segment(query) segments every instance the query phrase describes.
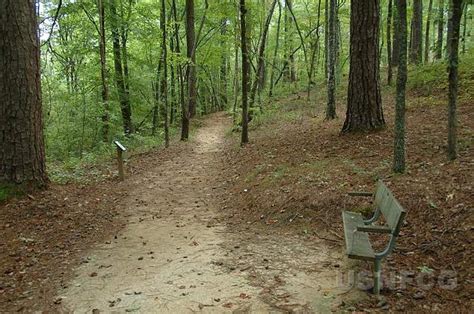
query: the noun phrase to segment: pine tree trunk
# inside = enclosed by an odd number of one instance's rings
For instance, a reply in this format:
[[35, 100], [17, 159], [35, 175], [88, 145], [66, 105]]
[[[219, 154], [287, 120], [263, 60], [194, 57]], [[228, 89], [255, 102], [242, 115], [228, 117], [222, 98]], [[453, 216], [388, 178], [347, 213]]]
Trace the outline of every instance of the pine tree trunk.
[[245, 4], [245, 0], [240, 0], [240, 13], [241, 35], [241, 43], [242, 65], [242, 129], [241, 146], [249, 142], [248, 133], [248, 92], [250, 88], [250, 68], [248, 50], [248, 43], [246, 25], [246, 19], [247, 9]]
[[422, 27], [423, 23], [422, 10], [422, 0], [414, 0], [413, 3], [412, 31], [410, 53], [410, 62], [414, 64], [422, 64], [422, 56], [423, 52], [422, 47], [423, 36]]
[[405, 105], [406, 95], [407, 69], [407, 7], [406, 0], [395, 0], [397, 7], [399, 31], [399, 59], [397, 75], [396, 97], [395, 116], [394, 156], [393, 167], [393, 171], [397, 173], [403, 173], [405, 170]]
[[438, 30], [436, 50], [435, 58], [437, 59], [441, 59], [442, 57], [443, 40], [444, 24], [444, 0], [439, 0], [438, 3], [438, 10], [437, 25]]
[[0, 4], [0, 139], [0, 184], [16, 184], [28, 189], [43, 188], [47, 186], [48, 180], [45, 167], [45, 152], [43, 134], [41, 88], [40, 69], [40, 55], [35, 6], [35, 1], [2, 0]]
[[458, 56], [460, 32], [460, 24], [462, 16], [462, 12], [463, 8], [462, 4], [462, 0], [452, 0], [451, 11], [451, 32], [450, 41], [446, 44], [450, 47], [449, 52], [449, 63], [448, 67], [449, 73], [449, 95], [448, 118], [448, 157], [451, 161], [457, 158], [457, 106], [458, 84]]
[[160, 26], [162, 33], [162, 43], [161, 48], [163, 69], [162, 73], [160, 90], [161, 96], [162, 116], [164, 129], [164, 133], [165, 147], [169, 147], [169, 131], [168, 108], [168, 91], [167, 76], [168, 78], [167, 69], [167, 40], [166, 17], [166, 7], [165, 0], [161, 0], [161, 5]]
[[195, 37], [195, 25], [194, 4], [194, 0], [186, 0], [186, 5], [185, 9], [186, 15], [186, 32], [187, 52], [187, 56], [190, 61], [187, 67], [187, 76], [186, 74], [188, 85], [188, 106], [189, 118], [195, 117], [196, 112], [197, 86], [196, 67], [196, 63], [195, 52], [196, 48]]
[[109, 4], [111, 16], [111, 25], [113, 44], [114, 65], [115, 73], [115, 79], [120, 101], [123, 124], [124, 132], [127, 135], [133, 133], [132, 115], [131, 108], [125, 83], [124, 79], [124, 75], [122, 65], [122, 60], [120, 38], [118, 22], [118, 17], [116, 9], [116, 0], [110, 0], [110, 4]]
[[392, 67], [392, 29], [393, 7], [392, 0], [388, 0], [388, 4], [387, 23], [387, 29], [386, 33], [387, 37], [387, 84], [391, 86], [393, 74]]
[[343, 127], [342, 132], [370, 131], [382, 128], [385, 124], [382, 107], [379, 72], [379, 15], [380, 5], [379, 0], [369, 0], [365, 1], [356, 1], [351, 3], [350, 40], [350, 68], [346, 119]]
[[432, 12], [433, 0], [429, 0], [428, 14], [427, 17], [425, 34], [425, 38], [424, 57], [424, 63], [428, 63], [429, 61], [430, 40], [430, 32], [431, 20]]
[[331, 120], [336, 118], [335, 90], [336, 88], [335, 76], [336, 58], [336, 36], [337, 32], [336, 21], [337, 0], [329, 0], [329, 7], [328, 28], [329, 36], [328, 43], [329, 47], [328, 52], [328, 64], [327, 95], [326, 120]]
[[107, 81], [107, 73], [106, 50], [105, 20], [105, 12], [103, 0], [97, 0], [97, 4], [99, 19], [99, 48], [101, 71], [102, 95], [103, 110], [102, 119], [103, 126], [102, 127], [102, 136], [104, 143], [109, 141], [109, 101], [109, 93]]

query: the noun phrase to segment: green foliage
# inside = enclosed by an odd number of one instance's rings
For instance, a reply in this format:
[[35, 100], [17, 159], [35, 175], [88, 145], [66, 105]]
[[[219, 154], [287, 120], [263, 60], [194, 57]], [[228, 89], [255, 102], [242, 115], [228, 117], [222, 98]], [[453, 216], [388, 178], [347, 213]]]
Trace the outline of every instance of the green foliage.
[[[408, 90], [414, 92], [423, 96], [427, 96], [443, 94], [447, 95], [448, 83], [447, 64], [442, 61], [415, 67], [409, 69], [408, 80]], [[460, 97], [463, 98], [472, 99], [474, 87], [474, 56], [467, 54], [460, 54], [459, 75], [459, 84]]]
[[0, 182], [0, 202], [4, 201], [16, 196], [22, 195], [24, 193], [18, 187], [10, 184], [1, 184]]

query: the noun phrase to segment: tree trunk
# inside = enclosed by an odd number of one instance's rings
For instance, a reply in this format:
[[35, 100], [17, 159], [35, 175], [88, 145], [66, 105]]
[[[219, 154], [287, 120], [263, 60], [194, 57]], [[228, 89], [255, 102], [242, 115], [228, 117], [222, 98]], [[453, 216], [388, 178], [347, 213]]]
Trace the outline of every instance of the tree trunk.
[[393, 5], [393, 1], [392, 0], [388, 0], [388, 4], [387, 23], [387, 29], [386, 33], [387, 37], [387, 84], [391, 86], [393, 74], [392, 67], [392, 27]]
[[273, 96], [274, 81], [275, 73], [275, 69], [277, 61], [278, 52], [279, 46], [279, 41], [281, 25], [281, 17], [282, 13], [280, 0], [278, 0], [279, 13], [277, 22], [277, 26], [275, 42], [275, 48], [273, 56], [273, 64], [271, 72], [270, 80], [269, 93], [269, 97]]
[[452, 20], [453, 8], [453, 0], [448, 0], [448, 16], [446, 42], [446, 47], [445, 56], [446, 60], [449, 60], [450, 56], [450, 54], [451, 44], [450, 46], [453, 30], [452, 24], [453, 18]]
[[[273, 0], [265, 22], [263, 31], [260, 42], [258, 53], [258, 58], [255, 79], [253, 83], [250, 96], [249, 107], [252, 108], [254, 104], [255, 98], [259, 84], [263, 79], [264, 73], [264, 63], [265, 61], [264, 56], [267, 38], [268, 31], [273, 14], [276, 4], [277, 0]], [[251, 121], [251, 116], [249, 118]]]
[[335, 76], [336, 48], [336, 35], [337, 31], [336, 24], [336, 20], [337, 0], [330, 0], [329, 7], [328, 30], [329, 34], [329, 38], [328, 42], [329, 46], [328, 53], [328, 64], [327, 95], [326, 120], [331, 120], [336, 118], [335, 90], [336, 88]]
[[99, 17], [99, 48], [101, 71], [102, 95], [103, 108], [102, 121], [103, 124], [102, 129], [102, 138], [104, 142], [109, 142], [109, 94], [107, 80], [107, 73], [106, 50], [105, 21], [105, 13], [103, 0], [97, 0], [97, 5]]
[[228, 50], [226, 45], [227, 45], [226, 37], [227, 29], [227, 23], [228, 19], [224, 17], [221, 21], [221, 55], [220, 78], [220, 91], [222, 107], [221, 110], [228, 105], [228, 97], [227, 92], [228, 86], [227, 82], [228, 76], [227, 78], [228, 59], [227, 54]]
[[347, 109], [346, 118], [342, 132], [370, 131], [382, 128], [385, 124], [382, 107], [379, 73], [379, 15], [380, 5], [379, 0], [369, 0], [365, 1], [356, 1], [351, 3], [350, 38], [350, 66]]
[[462, 53], [465, 54], [466, 52], [467, 33], [467, 28], [468, 20], [467, 15], [468, 17], [468, 8], [469, 4], [468, 1], [464, 1], [464, 15], [463, 26], [462, 45]]
[[2, 0], [0, 4], [0, 139], [0, 184], [16, 184], [28, 189], [43, 188], [47, 186], [48, 180], [45, 167], [45, 154], [43, 134], [40, 65], [40, 53], [35, 10], [35, 1]]
[[462, 0], [453, 0], [451, 7], [452, 10], [451, 15], [451, 31], [450, 42], [448, 42], [449, 48], [449, 63], [448, 67], [449, 73], [449, 95], [448, 118], [448, 157], [451, 161], [457, 158], [457, 105], [458, 83], [458, 54], [460, 31], [460, 25], [463, 7], [462, 4]]
[[186, 15], [186, 32], [187, 52], [187, 56], [189, 60], [189, 63], [187, 67], [187, 71], [188, 95], [188, 106], [189, 118], [195, 117], [196, 112], [196, 108], [197, 90], [196, 86], [197, 82], [196, 72], [195, 43], [195, 27], [194, 4], [194, 0], [186, 0], [186, 5], [185, 9]]
[[[292, 82], [296, 82], [297, 77], [296, 76], [296, 67], [294, 55], [290, 52], [293, 50], [293, 36], [291, 32], [291, 29], [294, 22], [294, 18], [292, 13], [291, 15], [288, 19], [288, 30], [287, 35], [289, 35], [288, 41], [289, 61], [289, 67], [290, 81]], [[292, 12], [292, 2], [289, 0], [285, 0], [285, 8], [286, 8], [291, 12]]]
[[162, 53], [162, 63], [163, 67], [160, 90], [161, 98], [162, 113], [162, 117], [164, 124], [164, 133], [165, 147], [169, 147], [169, 130], [168, 109], [168, 105], [167, 88], [168, 90], [167, 81], [167, 41], [166, 18], [166, 7], [165, 0], [161, 0], [161, 7], [160, 26], [162, 33], [162, 43], [161, 47]]
[[429, 61], [430, 40], [430, 32], [431, 20], [432, 12], [433, 0], [429, 0], [428, 14], [427, 17], [426, 25], [425, 38], [424, 57], [424, 63], [428, 63]]
[[398, 18], [398, 13], [396, 7], [397, 6], [392, 6], [393, 12], [392, 11], [393, 17], [393, 33], [392, 54], [391, 59], [392, 63], [392, 67], [397, 67], [398, 65], [399, 41]]
[[329, 0], [325, 0], [325, 29], [324, 27], [325, 43], [324, 58], [325, 60], [324, 65], [325, 81], [327, 84], [328, 73], [328, 69], [329, 49]]
[[413, 3], [412, 31], [411, 34], [410, 58], [410, 62], [414, 64], [422, 64], [422, 39], [423, 35], [422, 28], [423, 23], [422, 10], [423, 10], [422, 5], [422, 0], [414, 0]]
[[[188, 139], [189, 135], [189, 115], [188, 106], [185, 100], [185, 91], [183, 71], [183, 67], [179, 62], [178, 67], [178, 79], [180, 88], [179, 91], [179, 95], [181, 106], [181, 140], [184, 141]], [[174, 28], [174, 32], [176, 47], [176, 55], [181, 56], [180, 42], [179, 35], [179, 29], [177, 15], [176, 1], [172, 0], [172, 11]]]
[[438, 14], [437, 21], [438, 25], [437, 26], [438, 30], [436, 50], [435, 58], [437, 59], [441, 59], [442, 57], [443, 38], [444, 24], [444, 0], [439, 0], [438, 3]]
[[399, 35], [399, 59], [397, 75], [396, 97], [395, 116], [394, 156], [393, 167], [393, 171], [397, 173], [403, 173], [405, 170], [405, 105], [406, 95], [407, 69], [407, 5], [406, 0], [395, 0], [396, 2], [398, 15]]
[[242, 65], [242, 129], [241, 146], [249, 142], [248, 133], [248, 93], [250, 86], [250, 81], [249, 76], [250, 72], [250, 68], [247, 43], [248, 44], [247, 36], [246, 23], [246, 17], [247, 11], [245, 3], [245, 0], [240, 0], [240, 13], [241, 35], [241, 43]]
[[116, 8], [116, 0], [110, 0], [110, 5], [111, 21], [112, 21], [111, 25], [113, 44], [114, 65], [115, 71], [115, 77], [119, 98], [120, 103], [123, 122], [124, 133], [127, 135], [133, 133], [132, 115], [131, 108], [125, 84], [123, 71], [122, 66], [122, 60], [120, 38], [118, 23], [118, 18]]

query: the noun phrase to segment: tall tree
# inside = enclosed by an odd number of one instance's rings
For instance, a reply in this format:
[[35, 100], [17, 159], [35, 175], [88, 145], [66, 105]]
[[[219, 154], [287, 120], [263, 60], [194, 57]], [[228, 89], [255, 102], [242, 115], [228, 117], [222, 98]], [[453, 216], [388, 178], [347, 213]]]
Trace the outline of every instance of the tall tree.
[[422, 61], [422, 42], [423, 34], [422, 30], [423, 20], [422, 11], [423, 9], [422, 4], [422, 0], [413, 0], [413, 14], [411, 28], [411, 35], [410, 58], [410, 62], [414, 64], [420, 64]]
[[282, 10], [280, 1], [278, 0], [277, 3], [278, 3], [279, 11], [277, 22], [277, 26], [275, 38], [275, 47], [273, 55], [273, 66], [271, 70], [270, 80], [269, 93], [269, 97], [272, 97], [273, 95], [274, 80], [275, 74], [275, 67], [277, 60], [278, 53], [279, 47], [279, 40], [280, 36], [281, 22]]
[[443, 40], [444, 26], [444, 0], [438, 0], [438, 7], [437, 24], [437, 28], [438, 32], [437, 37], [436, 51], [435, 58], [437, 59], [441, 59], [442, 57]]
[[393, 15], [393, 33], [392, 50], [392, 54], [391, 59], [392, 63], [392, 67], [397, 67], [398, 65], [399, 41], [398, 20], [397, 6], [396, 5], [392, 7], [393, 11], [392, 13]]
[[194, 117], [196, 113], [197, 87], [196, 65], [195, 50], [196, 50], [195, 23], [194, 0], [186, 0], [185, 12], [186, 16], [186, 32], [187, 54], [189, 61], [187, 68], [187, 76], [186, 74], [188, 85], [188, 103], [189, 117]]
[[249, 107], [253, 107], [256, 95], [259, 89], [259, 85], [262, 86], [262, 82], [264, 79], [265, 51], [267, 40], [268, 31], [273, 14], [276, 4], [277, 0], [273, 0], [270, 9], [266, 18], [265, 23], [263, 26], [263, 30], [260, 41], [258, 50], [258, 54], [257, 58], [258, 58], [256, 71], [255, 75], [255, 79], [252, 86], [251, 90], [250, 95]]
[[393, 7], [393, 2], [392, 0], [388, 0], [387, 21], [387, 29], [386, 33], [387, 37], [387, 85], [391, 85], [393, 75], [392, 66], [392, 29]]
[[449, 73], [449, 94], [448, 117], [448, 157], [451, 161], [457, 158], [457, 106], [458, 84], [458, 64], [459, 60], [458, 56], [460, 32], [460, 26], [463, 9], [463, 0], [452, 0], [451, 5], [451, 31], [450, 42], [448, 42], [449, 48], [449, 63], [448, 67]]
[[122, 116], [124, 132], [127, 135], [133, 133], [132, 114], [130, 102], [125, 82], [123, 69], [122, 64], [122, 49], [121, 49], [119, 25], [120, 20], [117, 13], [116, 4], [116, 0], [110, 0], [109, 7], [111, 15], [111, 26], [113, 45], [114, 64], [115, 74], [115, 79], [118, 92]]
[[[185, 92], [183, 70], [183, 66], [178, 62], [178, 79], [180, 87], [179, 96], [180, 101], [181, 105], [181, 140], [184, 141], [188, 139], [189, 135], [189, 107], [185, 100]], [[176, 0], [172, 0], [172, 12], [174, 28], [175, 47], [175, 51], [178, 56], [181, 56], [180, 40], [179, 35], [179, 30], [177, 14]]]
[[330, 0], [329, 3], [328, 31], [329, 32], [328, 47], [328, 62], [327, 95], [326, 120], [331, 120], [336, 118], [335, 90], [336, 88], [336, 52], [337, 46], [336, 39], [337, 29], [336, 20], [337, 0]]
[[351, 2], [350, 39], [350, 68], [346, 118], [341, 132], [369, 131], [382, 128], [385, 124], [382, 107], [379, 72], [379, 17], [380, 5], [379, 0], [369, 0], [365, 1], [357, 1]]
[[468, 35], [467, 33], [468, 15], [468, 10], [469, 2], [470, 1], [466, 0], [464, 2], [464, 15], [463, 26], [462, 45], [462, 52], [463, 54], [466, 53], [466, 44]]
[[405, 105], [406, 95], [407, 69], [407, 7], [406, 0], [395, 0], [397, 5], [399, 33], [399, 59], [397, 75], [396, 97], [395, 118], [394, 154], [393, 171], [397, 173], [403, 173], [405, 170]]
[[429, 0], [429, 4], [428, 8], [426, 24], [425, 37], [424, 56], [424, 62], [427, 63], [429, 62], [430, 39], [430, 34], [431, 18], [432, 14], [433, 0]]
[[105, 12], [103, 0], [97, 0], [97, 6], [99, 18], [99, 48], [101, 71], [102, 95], [103, 108], [102, 121], [103, 125], [102, 130], [102, 137], [104, 142], [108, 142], [109, 138], [109, 93], [107, 79], [107, 72], [106, 49], [105, 20]]
[[241, 42], [242, 68], [242, 125], [241, 146], [249, 142], [248, 133], [248, 124], [249, 120], [248, 113], [248, 94], [250, 87], [250, 64], [248, 50], [248, 45], [246, 20], [247, 10], [245, 0], [240, 0], [240, 8]]
[[45, 167], [45, 155], [43, 133], [42, 108], [40, 70], [40, 55], [35, 5], [35, 1], [2, 0], [0, 4], [0, 139], [0, 184], [19, 184], [27, 188], [41, 188], [46, 187], [48, 180]]
[[167, 69], [167, 40], [166, 17], [166, 5], [165, 0], [161, 0], [161, 5], [160, 26], [162, 33], [161, 57], [161, 61], [163, 66], [161, 81], [161, 96], [162, 116], [164, 128], [165, 147], [169, 147], [169, 131], [168, 108], [168, 87], [167, 82], [168, 78]]

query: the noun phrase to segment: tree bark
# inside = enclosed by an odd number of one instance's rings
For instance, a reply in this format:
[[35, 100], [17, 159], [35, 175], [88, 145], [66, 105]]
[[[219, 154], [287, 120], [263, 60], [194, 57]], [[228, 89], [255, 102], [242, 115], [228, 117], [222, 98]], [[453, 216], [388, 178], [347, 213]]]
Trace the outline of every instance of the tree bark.
[[43, 188], [47, 186], [48, 181], [45, 164], [45, 153], [43, 133], [41, 87], [40, 70], [40, 53], [35, 6], [35, 1], [2, 0], [0, 4], [0, 140], [0, 184], [9, 184], [19, 185], [28, 189]]
[[249, 80], [250, 68], [248, 50], [248, 43], [246, 25], [246, 18], [247, 10], [245, 0], [240, 0], [240, 13], [241, 35], [241, 44], [242, 66], [242, 127], [241, 146], [249, 142], [248, 133], [248, 93], [250, 86], [250, 78]]
[[195, 25], [194, 4], [194, 0], [186, 0], [186, 5], [185, 9], [186, 15], [186, 32], [187, 52], [187, 56], [189, 60], [189, 63], [187, 67], [187, 71], [188, 95], [188, 106], [189, 118], [195, 117], [196, 112], [197, 86], [196, 68], [195, 47], [196, 43], [195, 42]]
[[388, 0], [387, 24], [387, 29], [386, 33], [387, 37], [387, 84], [391, 86], [393, 74], [392, 67], [392, 29], [393, 7], [393, 2], [392, 0]]
[[124, 75], [122, 65], [122, 60], [120, 38], [118, 22], [118, 17], [116, 7], [116, 0], [110, 0], [109, 6], [111, 15], [111, 25], [113, 44], [114, 65], [115, 73], [115, 79], [118, 92], [121, 109], [123, 123], [124, 133], [127, 135], [133, 133], [132, 115], [130, 103], [128, 96], [124, 79]]
[[429, 0], [428, 14], [427, 17], [425, 34], [425, 38], [424, 57], [424, 63], [428, 63], [429, 61], [430, 40], [430, 32], [431, 20], [432, 12], [433, 0]]
[[335, 76], [336, 58], [336, 32], [337, 34], [336, 20], [337, 0], [329, 0], [329, 8], [328, 27], [329, 37], [328, 42], [329, 46], [328, 53], [328, 64], [327, 93], [326, 120], [331, 120], [336, 118], [335, 90], [336, 88]]
[[[258, 89], [259, 83], [263, 80], [264, 72], [264, 67], [265, 61], [264, 56], [267, 38], [268, 31], [273, 14], [276, 4], [277, 0], [273, 0], [265, 22], [263, 32], [262, 34], [258, 51], [258, 55], [257, 68], [255, 78], [251, 89], [249, 107], [252, 108], [254, 104], [256, 94]], [[251, 120], [251, 117], [248, 118]]]
[[444, 24], [444, 0], [439, 0], [438, 3], [438, 9], [437, 24], [438, 28], [437, 41], [435, 58], [437, 59], [441, 59], [442, 57], [443, 40]]
[[107, 73], [106, 50], [105, 20], [105, 12], [103, 0], [97, 0], [97, 5], [99, 17], [99, 50], [101, 70], [102, 96], [103, 109], [102, 120], [103, 125], [102, 128], [102, 138], [104, 142], [109, 142], [109, 119], [110, 121], [109, 114], [110, 109], [109, 106], [109, 93], [107, 81]]
[[448, 157], [451, 161], [457, 158], [457, 106], [458, 84], [458, 56], [460, 32], [460, 25], [463, 7], [462, 0], [452, 0], [451, 11], [451, 31], [450, 42], [448, 42], [449, 48], [449, 63], [448, 67], [449, 73], [449, 94], [448, 117]]
[[161, 97], [162, 115], [163, 122], [164, 128], [164, 132], [165, 148], [169, 147], [169, 131], [168, 108], [168, 97], [167, 72], [167, 40], [166, 17], [166, 7], [165, 0], [161, 0], [161, 7], [160, 26], [162, 33], [162, 44], [161, 46], [162, 54], [161, 58], [163, 67], [160, 90]]
[[276, 36], [275, 41], [275, 48], [273, 56], [273, 64], [270, 77], [269, 96], [270, 97], [274, 96], [273, 95], [274, 82], [275, 72], [275, 68], [277, 61], [278, 52], [279, 46], [279, 41], [281, 25], [281, 17], [282, 13], [280, 0], [277, 1], [278, 4], [279, 10], [277, 24]]
[[468, 17], [468, 8], [469, 4], [468, 1], [464, 1], [464, 15], [463, 26], [462, 45], [462, 53], [465, 54], [466, 52], [467, 33], [467, 28], [468, 20], [467, 15]]
[[406, 93], [407, 71], [407, 5], [406, 0], [395, 0], [396, 2], [398, 15], [399, 35], [399, 59], [397, 75], [396, 97], [395, 116], [394, 156], [393, 165], [393, 171], [397, 173], [403, 173], [405, 170], [405, 107]]
[[422, 64], [422, 39], [423, 35], [422, 28], [423, 23], [422, 10], [423, 10], [422, 5], [422, 0], [413, 0], [413, 6], [412, 29], [411, 35], [410, 58], [410, 62], [414, 64]]
[[392, 53], [391, 60], [392, 62], [392, 67], [398, 67], [399, 40], [398, 17], [398, 13], [396, 8], [397, 6], [396, 5], [392, 7], [394, 9], [392, 13], [393, 15], [393, 32]]
[[227, 93], [228, 87], [227, 79], [228, 79], [227, 75], [228, 61], [228, 51], [226, 38], [227, 30], [227, 23], [228, 19], [224, 17], [221, 21], [221, 55], [220, 78], [220, 95], [222, 106], [221, 111], [227, 106], [228, 102], [228, 97]]
[[382, 107], [379, 72], [379, 15], [380, 5], [379, 0], [368, 0], [366, 1], [356, 1], [351, 3], [350, 40], [350, 69], [346, 118], [342, 130], [343, 133], [351, 132], [376, 130], [382, 128], [385, 124]]
[[[188, 139], [189, 135], [189, 107], [185, 100], [185, 91], [183, 69], [183, 67], [179, 62], [178, 67], [178, 77], [180, 88], [179, 94], [181, 106], [181, 140], [184, 141]], [[177, 15], [176, 0], [172, 0], [172, 11], [174, 28], [174, 32], [176, 47], [176, 55], [181, 56], [180, 42], [179, 33], [179, 29]]]

